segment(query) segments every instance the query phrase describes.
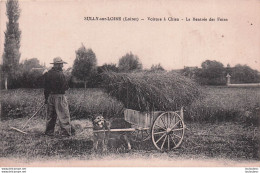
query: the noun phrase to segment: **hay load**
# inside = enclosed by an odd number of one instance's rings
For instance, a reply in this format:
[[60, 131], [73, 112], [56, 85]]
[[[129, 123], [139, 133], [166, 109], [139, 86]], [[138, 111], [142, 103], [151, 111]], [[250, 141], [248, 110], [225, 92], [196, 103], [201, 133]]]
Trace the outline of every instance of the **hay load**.
[[118, 73], [108, 72], [102, 74], [103, 80], [103, 87], [107, 93], [116, 98], [123, 103], [126, 108], [132, 109], [140, 111], [174, 111], [179, 110], [181, 106], [187, 106], [191, 104], [195, 100], [201, 96], [201, 89], [196, 83], [185, 77], [173, 72], [157, 73], [142, 72], [136, 73]]

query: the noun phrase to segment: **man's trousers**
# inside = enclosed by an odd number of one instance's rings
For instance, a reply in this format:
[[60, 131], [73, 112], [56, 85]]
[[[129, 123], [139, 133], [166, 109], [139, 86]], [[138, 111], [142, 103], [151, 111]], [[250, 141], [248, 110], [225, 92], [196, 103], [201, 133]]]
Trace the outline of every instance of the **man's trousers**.
[[54, 130], [57, 118], [58, 118], [59, 124], [61, 128], [62, 134], [62, 135], [66, 135], [70, 136], [71, 134], [71, 129], [70, 116], [67, 99], [65, 95], [63, 94], [50, 94], [48, 98], [47, 111], [47, 122], [45, 134], [49, 135], [53, 135], [54, 134]]

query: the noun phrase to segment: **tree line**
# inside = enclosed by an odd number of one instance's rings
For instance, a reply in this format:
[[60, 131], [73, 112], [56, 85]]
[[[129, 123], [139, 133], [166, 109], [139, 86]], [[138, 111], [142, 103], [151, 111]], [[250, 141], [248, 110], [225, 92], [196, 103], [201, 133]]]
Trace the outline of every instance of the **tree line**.
[[[143, 66], [138, 56], [133, 54], [132, 52], [127, 53], [120, 58], [117, 65], [112, 63], [108, 64], [106, 63], [100, 66], [97, 65], [97, 58], [94, 52], [91, 48], [87, 48], [82, 44], [80, 48], [75, 51], [75, 59], [72, 67], [65, 70], [64, 73], [66, 77], [69, 82], [70, 87], [86, 87], [100, 87], [102, 84], [102, 78], [101, 74], [104, 72], [110, 71], [118, 73], [121, 72], [127, 73], [144, 71], [145, 72], [157, 73], [166, 72], [166, 71], [161, 64], [152, 65], [150, 69], [143, 69]], [[260, 76], [258, 71], [252, 69], [246, 65], [242, 65], [238, 64], [233, 67], [228, 66], [224, 67], [223, 63], [213, 60], [207, 60], [201, 63], [201, 67], [185, 67], [180, 70], [172, 70], [192, 79], [199, 83], [203, 85], [226, 85], [226, 78], [227, 74], [231, 75], [231, 83], [256, 83], [260, 82]], [[18, 66], [16, 72], [16, 77], [10, 78], [9, 87], [12, 88], [39, 88], [43, 87], [43, 83], [44, 77], [43, 73], [47, 71], [45, 64], [40, 64], [40, 61], [36, 58], [32, 58], [22, 61]], [[4, 88], [3, 83], [1, 80], [2, 88]]]
[[228, 73], [231, 77], [231, 83], [237, 84], [240, 83], [259, 83], [260, 81], [260, 73], [256, 70], [254, 70], [247, 65], [244, 65], [238, 64], [233, 67], [232, 67], [228, 64], [226, 67], [220, 62], [213, 60], [207, 60], [202, 63], [200, 68], [196, 67], [184, 67], [181, 71], [182, 74], [188, 77], [193, 79], [197, 82], [203, 85], [225, 85], [227, 78], [226, 80]]
[[[6, 12], [8, 19], [6, 26], [4, 48], [4, 52], [2, 56], [3, 63], [0, 67], [1, 76], [0, 80], [1, 84], [1, 88], [38, 88], [43, 86], [43, 74], [46, 70], [45, 65], [41, 65], [37, 58], [33, 58], [20, 62], [21, 55], [19, 51], [20, 45], [21, 30], [19, 28], [18, 20], [20, 16], [21, 9], [20, 11], [18, 0], [7, 0], [6, 5]], [[124, 72], [126, 73], [136, 71], [161, 72], [166, 71], [160, 64], [152, 65], [151, 69], [143, 69], [142, 63], [140, 61], [139, 57], [131, 52], [127, 53], [119, 59], [118, 64], [104, 64], [101, 66], [97, 66], [97, 59], [93, 50], [89, 48], [88, 49], [82, 44], [80, 48], [75, 51], [76, 57], [73, 64], [73, 67], [68, 69], [64, 72], [71, 87], [99, 87], [102, 83], [101, 73], [107, 71], [120, 72]], [[206, 60], [201, 65], [201, 67], [185, 67], [183, 69], [176, 71], [204, 85], [224, 85], [226, 82], [226, 75], [231, 74], [231, 83], [251, 83], [260, 82], [259, 72], [250, 68], [249, 66], [239, 64], [234, 67], [229, 66], [225, 67], [221, 62], [216, 61]]]

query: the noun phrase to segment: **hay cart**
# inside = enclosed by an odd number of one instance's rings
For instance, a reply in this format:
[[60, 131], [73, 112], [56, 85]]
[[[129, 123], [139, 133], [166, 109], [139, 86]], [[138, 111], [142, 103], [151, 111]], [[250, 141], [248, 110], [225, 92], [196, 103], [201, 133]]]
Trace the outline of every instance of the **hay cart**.
[[127, 132], [131, 132], [131, 140], [135, 142], [143, 142], [147, 140], [152, 139], [153, 144], [158, 150], [163, 151], [169, 151], [174, 149], [178, 147], [182, 142], [184, 135], [184, 131], [185, 127], [183, 119], [183, 108], [179, 111], [162, 111], [144, 112], [140, 112], [135, 110], [129, 109], [125, 109], [124, 114], [124, 119], [129, 123], [130, 123], [132, 128], [120, 129], [110, 129], [111, 132], [116, 131]]
[[183, 139], [184, 135], [184, 129], [183, 112], [183, 108], [179, 111], [166, 111], [168, 112], [160, 111], [156, 111], [143, 113], [135, 110], [127, 109], [124, 112], [124, 119], [128, 122], [132, 124], [133, 130], [131, 133], [132, 140], [136, 142], [142, 142], [150, 139], [151, 138], [154, 145], [158, 150], [163, 151], [168, 151], [177, 148], [181, 143]]

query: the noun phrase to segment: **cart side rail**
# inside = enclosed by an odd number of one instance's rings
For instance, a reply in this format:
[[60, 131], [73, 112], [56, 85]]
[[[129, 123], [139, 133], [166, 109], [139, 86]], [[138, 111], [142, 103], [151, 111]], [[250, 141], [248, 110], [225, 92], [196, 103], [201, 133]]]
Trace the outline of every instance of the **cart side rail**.
[[[125, 109], [124, 112], [124, 119], [129, 123], [140, 127], [147, 128], [151, 127], [154, 121], [161, 113], [166, 112], [164, 111], [159, 111], [145, 112], [141, 112], [136, 110], [130, 109]], [[178, 113], [184, 122], [184, 117], [183, 108], [182, 106], [181, 109], [178, 111], [166, 111], [169, 112], [173, 112]]]

